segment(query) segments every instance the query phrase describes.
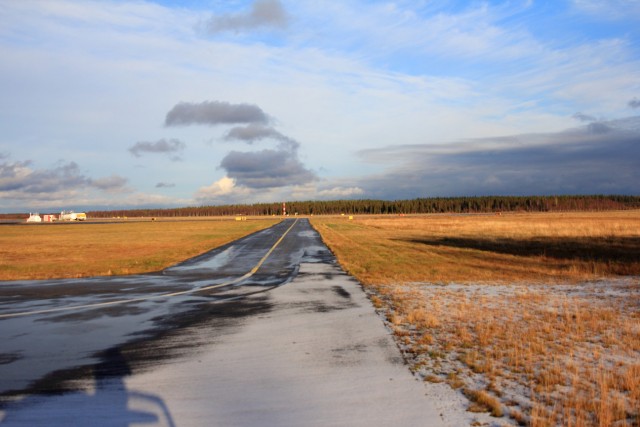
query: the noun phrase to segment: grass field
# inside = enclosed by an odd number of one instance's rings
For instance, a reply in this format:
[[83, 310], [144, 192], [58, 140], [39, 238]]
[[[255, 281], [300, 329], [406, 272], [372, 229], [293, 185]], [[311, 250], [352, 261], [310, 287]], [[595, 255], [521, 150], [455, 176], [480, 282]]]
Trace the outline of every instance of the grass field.
[[25, 224], [0, 226], [0, 280], [60, 278], [131, 274], [156, 271], [199, 254], [276, 223], [279, 219], [268, 219], [236, 221], [232, 218], [204, 220], [164, 220], [140, 222], [122, 221], [109, 223]]
[[485, 215], [446, 215], [397, 217], [315, 218], [311, 221], [346, 269], [363, 283], [374, 305], [385, 318], [414, 373], [426, 381], [445, 382], [462, 391], [470, 400], [469, 411], [488, 411], [506, 423], [535, 426], [640, 426], [640, 222], [640, 211], [625, 212]]
[[357, 217], [353, 222], [343, 217], [315, 217], [312, 222], [349, 271], [365, 283], [392, 283], [412, 281], [447, 282], [512, 281], [579, 281], [603, 276], [640, 274], [640, 211], [617, 212], [481, 215], [446, 215], [395, 217]]

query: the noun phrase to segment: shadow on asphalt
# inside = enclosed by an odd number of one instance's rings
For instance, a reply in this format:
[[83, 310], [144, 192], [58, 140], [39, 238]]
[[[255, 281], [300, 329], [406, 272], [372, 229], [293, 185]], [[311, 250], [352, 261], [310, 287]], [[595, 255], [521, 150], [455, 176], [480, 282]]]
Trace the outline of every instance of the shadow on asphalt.
[[[52, 426], [89, 425], [99, 427], [123, 427], [134, 425], [174, 426], [169, 409], [160, 397], [152, 394], [127, 389], [124, 379], [134, 373], [138, 374], [172, 362], [183, 355], [197, 353], [199, 348], [210, 344], [223, 335], [235, 332], [242, 327], [244, 318], [268, 313], [272, 308], [267, 294], [276, 287], [260, 288], [237, 295], [228, 295], [226, 299], [209, 303], [196, 302], [191, 310], [156, 320], [157, 324], [155, 331], [147, 331], [138, 338], [94, 355], [100, 363], [54, 372], [35, 382], [27, 389], [8, 392], [0, 402], [0, 426]], [[209, 330], [205, 340], [198, 339], [195, 331], [202, 328]], [[20, 399], [12, 402], [10, 395]]]
[[97, 427], [127, 427], [133, 424], [140, 425], [158, 425], [174, 427], [175, 423], [165, 402], [159, 396], [127, 389], [124, 378], [132, 373], [127, 361], [118, 348], [104, 351], [102, 361], [94, 367], [94, 390], [53, 395], [32, 395], [16, 403], [7, 405], [4, 409], [4, 418], [1, 422], [2, 426], [46, 425], [56, 427], [75, 425], [89, 425]]

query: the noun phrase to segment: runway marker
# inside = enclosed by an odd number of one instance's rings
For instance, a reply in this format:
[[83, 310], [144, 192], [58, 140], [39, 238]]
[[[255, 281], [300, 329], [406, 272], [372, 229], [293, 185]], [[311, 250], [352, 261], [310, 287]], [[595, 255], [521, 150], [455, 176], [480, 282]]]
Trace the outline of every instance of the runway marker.
[[212, 285], [200, 288], [164, 294], [121, 300], [75, 306], [61, 307], [23, 312], [0, 314], [0, 319], [56, 312], [77, 310], [89, 308], [94, 308], [120, 304], [150, 300], [155, 299], [172, 297], [214, 289], [239, 283], [253, 276], [294, 226], [298, 220], [297, 218], [293, 223], [282, 235], [269, 250], [249, 272], [238, 278], [220, 284]]

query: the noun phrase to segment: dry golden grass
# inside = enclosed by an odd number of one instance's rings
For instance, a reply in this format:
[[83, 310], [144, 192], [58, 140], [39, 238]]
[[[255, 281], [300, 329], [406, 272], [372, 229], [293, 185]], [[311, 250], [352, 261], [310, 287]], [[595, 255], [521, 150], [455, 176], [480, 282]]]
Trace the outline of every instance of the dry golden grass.
[[500, 402], [494, 397], [483, 390], [464, 390], [463, 392], [473, 404], [469, 409], [472, 412], [490, 412], [493, 417], [502, 417], [504, 414]]
[[7, 225], [0, 226], [0, 280], [38, 279], [133, 274], [156, 271], [271, 225], [279, 220], [275, 219], [240, 221], [216, 218], [208, 220], [182, 220], [174, 221], [164, 220], [141, 222], [118, 222], [94, 224], [90, 223]]
[[[472, 410], [487, 410], [495, 415], [506, 414], [517, 424], [535, 426], [640, 426], [640, 279], [640, 211], [556, 214], [524, 214], [497, 216], [433, 216], [394, 218], [361, 218], [351, 221], [341, 218], [317, 218], [312, 221], [343, 266], [364, 283], [376, 307], [385, 317], [414, 373], [431, 382], [446, 382], [456, 389], [464, 389]], [[610, 276], [619, 276], [617, 280], [597, 281]]]
[[507, 282], [526, 280], [551, 281], [583, 280], [601, 276], [640, 274], [640, 211], [617, 212], [481, 215], [445, 215], [394, 217], [357, 217], [353, 221], [340, 217], [313, 218], [312, 222], [327, 244], [336, 252], [345, 268], [366, 283], [393, 283], [413, 281], [452, 282], [502, 281]]

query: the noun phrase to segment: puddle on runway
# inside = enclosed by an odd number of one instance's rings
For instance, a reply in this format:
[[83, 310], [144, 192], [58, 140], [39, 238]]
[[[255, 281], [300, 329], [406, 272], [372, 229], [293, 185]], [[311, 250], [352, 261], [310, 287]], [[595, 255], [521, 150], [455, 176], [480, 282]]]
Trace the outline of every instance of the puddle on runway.
[[199, 270], [218, 270], [227, 265], [234, 259], [237, 254], [237, 250], [233, 247], [230, 247], [222, 251], [209, 258], [203, 258], [199, 260], [189, 261], [168, 268], [163, 271], [168, 274], [169, 274]]

